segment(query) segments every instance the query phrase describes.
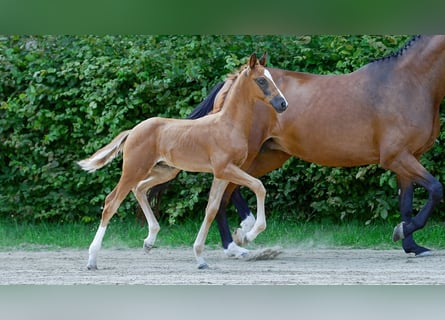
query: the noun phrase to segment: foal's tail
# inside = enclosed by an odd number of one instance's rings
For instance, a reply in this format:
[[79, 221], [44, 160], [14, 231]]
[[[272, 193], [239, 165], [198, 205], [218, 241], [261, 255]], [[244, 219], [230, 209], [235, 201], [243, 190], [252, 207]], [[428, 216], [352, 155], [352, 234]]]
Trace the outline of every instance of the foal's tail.
[[122, 132], [113, 139], [109, 144], [95, 152], [93, 155], [86, 159], [77, 162], [82, 169], [87, 171], [92, 172], [103, 167], [113, 160], [122, 150], [124, 146], [126, 140], [131, 131], [132, 130], [127, 130]]

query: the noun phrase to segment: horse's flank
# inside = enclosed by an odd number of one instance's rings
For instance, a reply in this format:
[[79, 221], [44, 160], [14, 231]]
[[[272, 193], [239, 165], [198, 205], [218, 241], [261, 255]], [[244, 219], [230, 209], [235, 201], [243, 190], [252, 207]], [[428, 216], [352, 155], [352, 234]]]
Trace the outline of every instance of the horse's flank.
[[[307, 161], [329, 166], [354, 166], [367, 164], [380, 163], [384, 166], [393, 160], [400, 148], [405, 148], [417, 157], [431, 147], [439, 131], [438, 109], [444, 94], [445, 75], [437, 73], [445, 69], [442, 65], [438, 68], [437, 64], [445, 64], [445, 58], [440, 61], [430, 61], [436, 51], [445, 52], [444, 41], [434, 41], [429, 50], [414, 50], [417, 46], [422, 47], [431, 39], [423, 37], [411, 44], [412, 48], [395, 57], [373, 62], [349, 74], [326, 76], [271, 69], [272, 74], [285, 93], [292, 108], [284, 115], [279, 117], [279, 123], [272, 135], [285, 153], [291, 154]], [[426, 110], [420, 106], [429, 106], [435, 110]]]

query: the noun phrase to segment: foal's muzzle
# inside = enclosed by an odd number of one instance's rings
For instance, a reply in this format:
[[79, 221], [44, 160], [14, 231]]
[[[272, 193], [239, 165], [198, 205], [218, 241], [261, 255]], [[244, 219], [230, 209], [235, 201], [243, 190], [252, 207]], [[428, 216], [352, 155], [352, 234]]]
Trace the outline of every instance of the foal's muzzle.
[[280, 113], [286, 110], [288, 106], [288, 102], [281, 96], [274, 96], [270, 101], [271, 104], [278, 113]]

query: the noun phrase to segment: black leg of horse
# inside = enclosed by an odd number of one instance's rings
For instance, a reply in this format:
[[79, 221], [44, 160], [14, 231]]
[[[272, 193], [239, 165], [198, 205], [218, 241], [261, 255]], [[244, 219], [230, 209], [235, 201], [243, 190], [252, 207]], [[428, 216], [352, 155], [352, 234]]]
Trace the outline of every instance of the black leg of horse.
[[242, 197], [239, 186], [233, 192], [231, 197], [231, 201], [232, 203], [236, 208], [239, 214], [241, 221], [245, 220], [251, 213], [251, 212], [245, 199]]
[[[406, 224], [411, 223], [413, 210], [413, 201], [414, 187], [411, 181], [405, 181], [399, 178], [398, 180], [399, 188], [399, 204], [402, 221]], [[414, 241], [413, 234], [411, 234], [402, 240], [402, 247], [406, 253], [413, 253], [417, 256], [427, 255], [430, 251], [429, 249], [424, 247], [420, 246]]]
[[[393, 239], [395, 241], [407, 238], [411, 235], [416, 231], [424, 227], [435, 206], [439, 203], [443, 196], [443, 188], [441, 183], [430, 174], [423, 169], [423, 174], [415, 179], [416, 183], [422, 186], [428, 191], [429, 195], [428, 201], [416, 216], [410, 219], [408, 217], [408, 222], [403, 222], [394, 228]], [[408, 196], [407, 199], [411, 198], [412, 200], [412, 196]]]
[[[226, 205], [224, 198], [222, 201], [216, 217], [215, 217], [220, 234], [224, 250], [227, 249], [229, 244], [234, 241], [233, 240], [227, 218], [226, 209], [225, 211]], [[251, 213], [246, 201], [245, 201], [240, 192], [239, 187], [237, 187], [232, 193], [231, 197], [231, 201], [236, 208], [239, 214], [241, 221], [245, 220]]]
[[217, 214], [215, 218], [219, 232], [221, 237], [222, 243], [224, 249], [228, 249], [229, 244], [233, 241], [232, 236], [230, 232], [230, 228], [227, 219], [226, 211], [226, 207], [223, 199], [220, 206]]

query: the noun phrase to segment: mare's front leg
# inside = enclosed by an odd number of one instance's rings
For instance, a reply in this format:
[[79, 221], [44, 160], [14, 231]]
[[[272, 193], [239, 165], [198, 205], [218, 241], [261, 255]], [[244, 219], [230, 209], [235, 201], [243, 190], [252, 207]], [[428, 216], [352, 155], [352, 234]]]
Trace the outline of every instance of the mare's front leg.
[[[412, 219], [413, 207], [413, 201], [414, 187], [412, 182], [408, 179], [403, 179], [402, 177], [398, 177], [399, 193], [399, 204], [402, 221], [407, 224], [411, 223]], [[424, 256], [428, 255], [432, 252], [427, 248], [420, 246], [414, 241], [413, 234], [411, 234], [402, 239], [402, 247], [406, 253], [413, 253], [417, 256]]]
[[424, 187], [429, 192], [429, 197], [426, 203], [415, 217], [411, 218], [408, 222], [404, 221], [394, 228], [393, 239], [395, 241], [406, 239], [416, 231], [424, 227], [435, 206], [439, 203], [443, 196], [443, 188], [440, 182], [431, 175], [419, 162], [413, 155], [406, 153], [399, 155], [392, 164], [390, 169], [397, 173], [398, 177], [402, 179], [409, 180], [411, 177], [414, 182]]
[[205, 216], [195, 241], [194, 246], [194, 251], [198, 266], [198, 269], [205, 269], [209, 267], [202, 255], [204, 248], [205, 242], [210, 226], [214, 219], [218, 211], [219, 206], [223, 195], [226, 188], [229, 182], [227, 181], [214, 178], [209, 194], [209, 198], [205, 213]]
[[220, 234], [224, 251], [225, 254], [229, 257], [244, 258], [248, 256], [249, 252], [247, 249], [238, 246], [238, 243], [234, 242], [227, 219], [226, 208], [229, 196], [231, 201], [235, 206], [239, 214], [241, 221], [241, 225], [243, 232], [243, 237], [253, 226], [255, 222], [255, 218], [249, 209], [247, 204], [240, 194], [239, 186], [237, 186], [230, 184], [226, 189], [217, 214], [216, 219], [217, 224]]

